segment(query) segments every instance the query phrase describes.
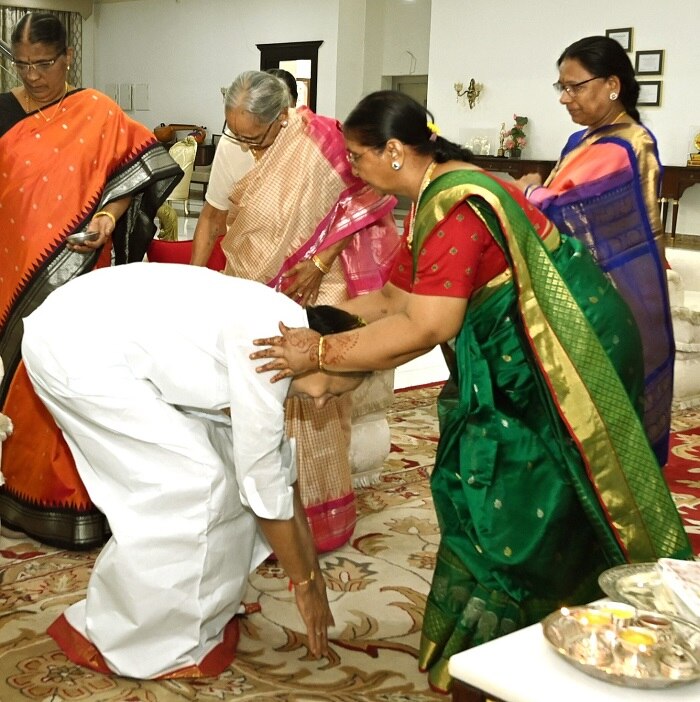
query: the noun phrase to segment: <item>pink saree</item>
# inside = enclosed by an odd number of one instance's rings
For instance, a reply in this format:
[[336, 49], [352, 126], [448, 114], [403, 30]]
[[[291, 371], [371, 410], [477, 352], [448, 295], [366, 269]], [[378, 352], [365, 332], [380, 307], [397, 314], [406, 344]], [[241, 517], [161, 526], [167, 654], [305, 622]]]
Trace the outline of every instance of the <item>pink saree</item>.
[[[221, 243], [227, 262], [224, 273], [263, 282], [284, 291], [283, 274], [295, 265], [343, 239], [350, 238], [344, 251], [332, 264], [330, 272], [323, 277], [317, 304], [338, 304], [350, 297], [381, 287], [387, 279], [400, 243], [392, 215], [395, 198], [378, 194], [354, 176], [347, 161], [343, 137], [336, 120], [318, 116], [307, 109], [291, 112], [288, 123], [256, 165], [235, 186], [231, 195], [227, 233]], [[353, 411], [351, 397], [340, 397], [319, 411], [312, 402], [291, 398], [287, 403], [287, 433], [296, 438], [300, 491], [318, 551], [326, 551], [339, 547], [349, 540], [355, 527], [355, 504], [349, 455], [351, 415]], [[377, 397], [368, 399], [375, 408]]]

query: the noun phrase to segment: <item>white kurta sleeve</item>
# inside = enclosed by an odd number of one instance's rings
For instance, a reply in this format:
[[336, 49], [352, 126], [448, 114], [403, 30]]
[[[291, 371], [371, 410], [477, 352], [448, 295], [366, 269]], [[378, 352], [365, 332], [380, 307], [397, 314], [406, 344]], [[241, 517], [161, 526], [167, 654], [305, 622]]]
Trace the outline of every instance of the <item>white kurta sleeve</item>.
[[[260, 323], [228, 330], [223, 333], [223, 342], [228, 368], [234, 464], [242, 501], [250, 507], [257, 516], [269, 519], [290, 519], [293, 515], [293, 484], [296, 480], [295, 450], [293, 442], [285, 436], [284, 406], [290, 383], [289, 379], [270, 384], [271, 373], [258, 374], [255, 370], [261, 361], [251, 361], [248, 356], [255, 348], [252, 344], [252, 338], [268, 336], [276, 333], [277, 318], [271, 326], [268, 310], [260, 310]], [[292, 315], [284, 314], [283, 320], [294, 326], [306, 326], [306, 312], [289, 301], [293, 305]]]

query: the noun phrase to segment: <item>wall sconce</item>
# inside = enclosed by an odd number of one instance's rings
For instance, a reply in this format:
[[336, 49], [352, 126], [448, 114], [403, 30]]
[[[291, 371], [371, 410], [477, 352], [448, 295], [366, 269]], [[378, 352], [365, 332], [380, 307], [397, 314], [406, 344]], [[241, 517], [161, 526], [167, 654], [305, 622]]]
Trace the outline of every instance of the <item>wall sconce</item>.
[[468, 87], [465, 89], [463, 83], [459, 82], [454, 83], [454, 88], [457, 94], [457, 101], [466, 96], [470, 109], [473, 109], [483, 89], [483, 85], [479, 83], [476, 83], [474, 78], [472, 78], [469, 83]]

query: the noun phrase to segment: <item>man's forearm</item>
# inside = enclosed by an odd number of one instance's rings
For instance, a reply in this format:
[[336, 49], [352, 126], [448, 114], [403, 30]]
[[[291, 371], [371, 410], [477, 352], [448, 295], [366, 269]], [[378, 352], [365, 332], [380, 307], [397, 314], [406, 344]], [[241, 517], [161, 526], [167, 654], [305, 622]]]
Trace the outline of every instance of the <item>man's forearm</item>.
[[309, 578], [312, 571], [319, 573], [319, 567], [314, 543], [299, 494], [296, 483], [294, 489], [294, 515], [291, 519], [283, 520], [257, 519], [262, 531], [283, 568], [293, 583], [305, 581]]

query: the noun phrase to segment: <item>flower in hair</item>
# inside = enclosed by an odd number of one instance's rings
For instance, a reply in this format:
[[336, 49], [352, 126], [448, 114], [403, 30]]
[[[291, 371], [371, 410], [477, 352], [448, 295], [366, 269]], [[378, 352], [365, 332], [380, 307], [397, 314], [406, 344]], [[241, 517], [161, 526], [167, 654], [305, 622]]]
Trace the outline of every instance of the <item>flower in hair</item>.
[[437, 140], [437, 136], [439, 135], [440, 131], [437, 125], [433, 121], [428, 121], [427, 124], [428, 129], [431, 133], [430, 138], [429, 136], [429, 141], [434, 142]]

